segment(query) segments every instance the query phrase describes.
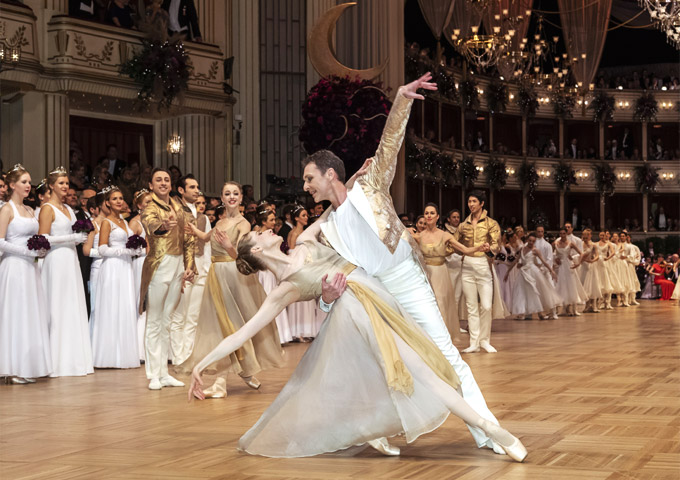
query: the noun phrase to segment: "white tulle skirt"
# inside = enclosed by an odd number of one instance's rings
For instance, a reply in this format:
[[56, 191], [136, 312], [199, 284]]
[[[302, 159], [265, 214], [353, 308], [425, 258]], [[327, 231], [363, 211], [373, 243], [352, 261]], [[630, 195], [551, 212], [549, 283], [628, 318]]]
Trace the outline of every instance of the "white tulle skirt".
[[[293, 336], [289, 319], [288, 311], [284, 309], [275, 319], [279, 334], [281, 345], [293, 341]], [[272, 272], [268, 270], [258, 272], [258, 278], [267, 296], [277, 285], [276, 278]]]
[[33, 258], [4, 254], [0, 261], [0, 324], [0, 376], [15, 376], [32, 378], [47, 376], [52, 372], [52, 363], [48, 325], [48, 313], [38, 265]]
[[563, 260], [562, 264], [557, 267], [557, 276], [556, 289], [559, 293], [563, 301], [564, 305], [584, 304], [588, 299], [588, 295], [583, 286], [577, 273], [576, 269], [571, 268], [570, 263]]

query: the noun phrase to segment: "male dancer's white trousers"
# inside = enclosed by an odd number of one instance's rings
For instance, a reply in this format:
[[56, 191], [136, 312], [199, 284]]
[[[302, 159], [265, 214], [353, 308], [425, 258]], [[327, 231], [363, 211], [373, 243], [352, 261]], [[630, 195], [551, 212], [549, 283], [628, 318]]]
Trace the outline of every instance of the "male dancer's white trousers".
[[197, 275], [193, 283], [185, 286], [184, 293], [182, 293], [179, 303], [176, 308], [171, 317], [170, 332], [170, 340], [172, 359], [174, 365], [178, 365], [184, 362], [189, 356], [193, 350], [196, 331], [207, 275]]
[[145, 370], [148, 379], [159, 379], [168, 376], [168, 358], [170, 339], [170, 333], [169, 328], [172, 315], [180, 299], [182, 278], [184, 270], [182, 255], [170, 255], [166, 254], [161, 261], [150, 282], [147, 294], [147, 314], [145, 336], [145, 351], [146, 355]]
[[463, 292], [468, 312], [468, 328], [470, 339], [470, 346], [478, 346], [483, 342], [489, 342], [491, 329], [493, 300], [493, 277], [490, 265], [486, 257], [478, 257], [466, 256], [463, 258], [462, 273], [461, 277]]
[[[429, 335], [453, 367], [461, 382], [459, 389], [462, 396], [467, 402], [480, 416], [497, 424], [499, 423], [490, 411], [469, 367], [463, 360], [459, 352], [453, 344], [449, 333], [439, 310], [434, 293], [425, 274], [413, 257], [409, 257], [406, 261], [376, 276], [403, 307]], [[481, 429], [467, 425], [478, 446], [494, 448], [493, 443]]]

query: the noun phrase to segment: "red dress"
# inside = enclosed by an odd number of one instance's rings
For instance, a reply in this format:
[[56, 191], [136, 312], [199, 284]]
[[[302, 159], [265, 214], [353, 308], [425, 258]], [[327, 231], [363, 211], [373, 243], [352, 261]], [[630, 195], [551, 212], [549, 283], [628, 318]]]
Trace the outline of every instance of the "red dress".
[[663, 277], [664, 268], [658, 264], [653, 264], [652, 269], [653, 272], [659, 274], [654, 276], [654, 284], [661, 286], [662, 296], [661, 300], [670, 300], [675, 286], [673, 282], [668, 280]]

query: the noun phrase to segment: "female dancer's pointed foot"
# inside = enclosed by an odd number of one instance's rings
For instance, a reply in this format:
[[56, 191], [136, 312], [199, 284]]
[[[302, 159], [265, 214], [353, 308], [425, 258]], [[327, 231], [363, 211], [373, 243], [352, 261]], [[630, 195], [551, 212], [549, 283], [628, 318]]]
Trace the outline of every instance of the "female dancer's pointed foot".
[[386, 456], [400, 456], [400, 451], [399, 447], [391, 445], [385, 437], [383, 437], [378, 439], [367, 442], [370, 446], [379, 452]]
[[261, 384], [258, 379], [253, 376], [249, 376], [247, 377], [242, 377], [243, 381], [251, 388], [257, 390], [261, 387]]
[[226, 383], [226, 379], [222, 377], [218, 377], [212, 386], [202, 391], [204, 392], [205, 398], [224, 398], [227, 396]]
[[517, 462], [523, 462], [528, 453], [526, 449], [519, 439], [511, 434], [506, 430], [499, 426], [485, 419], [480, 422], [479, 426], [489, 437], [494, 443], [502, 448], [510, 458]]

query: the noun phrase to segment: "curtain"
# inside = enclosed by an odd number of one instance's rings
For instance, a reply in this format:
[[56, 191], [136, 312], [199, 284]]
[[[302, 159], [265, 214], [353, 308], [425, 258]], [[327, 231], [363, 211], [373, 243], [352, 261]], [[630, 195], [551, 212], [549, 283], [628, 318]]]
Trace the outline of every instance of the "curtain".
[[418, 0], [422, 12], [425, 19], [435, 38], [439, 41], [444, 29], [450, 21], [453, 14], [454, 4], [459, 3], [464, 3], [464, 0]]
[[459, 39], [465, 37], [471, 34], [471, 27], [480, 25], [482, 16], [481, 12], [474, 8], [471, 8], [467, 0], [454, 0], [451, 18], [450, 20], [444, 29], [444, 34], [447, 40], [453, 45], [452, 38], [454, 29], [460, 29]]
[[[582, 84], [581, 90], [586, 92], [596, 73], [600, 60], [605, 42], [612, 4], [612, 0], [601, 0], [597, 2], [590, 0], [558, 0], [560, 15], [564, 38], [569, 56], [572, 60], [576, 58], [576, 64], [572, 66], [572, 71], [576, 81]], [[584, 53], [586, 58], [581, 58]]]

